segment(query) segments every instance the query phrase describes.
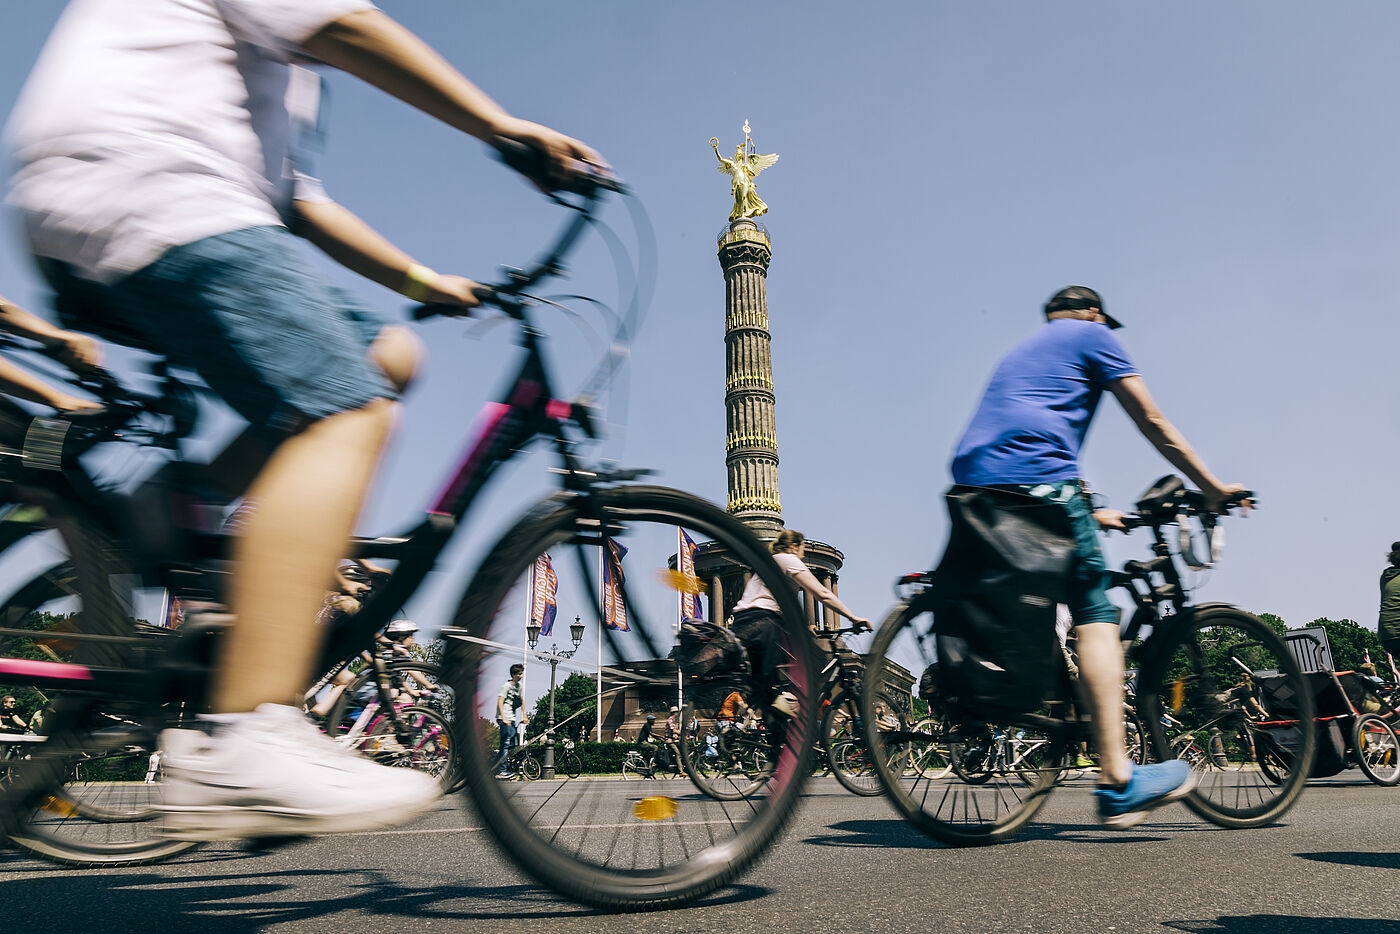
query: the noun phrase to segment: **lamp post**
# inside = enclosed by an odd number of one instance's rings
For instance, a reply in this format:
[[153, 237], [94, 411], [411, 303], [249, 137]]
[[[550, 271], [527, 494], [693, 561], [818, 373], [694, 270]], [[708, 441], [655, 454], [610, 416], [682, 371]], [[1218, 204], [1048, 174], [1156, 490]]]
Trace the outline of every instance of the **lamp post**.
[[[548, 662], [551, 668], [551, 682], [549, 692], [549, 711], [545, 735], [545, 751], [541, 777], [546, 780], [552, 780], [555, 776], [554, 744], [556, 674], [558, 662], [573, 657], [581, 644], [585, 627], [581, 622], [581, 618], [576, 615], [574, 624], [569, 627], [573, 646], [573, 650], [561, 651], [557, 649], [557, 644], [552, 644], [549, 653], [535, 653], [537, 658]], [[541, 626], [532, 620], [527, 627], [527, 636], [529, 648], [533, 651], [537, 647], [541, 633]]]

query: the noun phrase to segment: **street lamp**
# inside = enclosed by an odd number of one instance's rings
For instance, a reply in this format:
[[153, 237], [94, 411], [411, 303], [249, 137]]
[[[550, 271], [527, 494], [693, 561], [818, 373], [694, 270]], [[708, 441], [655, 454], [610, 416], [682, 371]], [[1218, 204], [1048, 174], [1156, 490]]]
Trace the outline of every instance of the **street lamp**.
[[[558, 662], [573, 657], [581, 644], [585, 628], [580, 617], [576, 615], [575, 622], [569, 627], [573, 646], [573, 650], [559, 651], [556, 644], [552, 644], [549, 653], [535, 653], [537, 658], [550, 663], [551, 675], [549, 711], [545, 735], [545, 751], [541, 777], [546, 780], [552, 780], [555, 776], [554, 744], [556, 674]], [[532, 651], [537, 647], [542, 628], [533, 620], [527, 626], [527, 638], [529, 647]]]

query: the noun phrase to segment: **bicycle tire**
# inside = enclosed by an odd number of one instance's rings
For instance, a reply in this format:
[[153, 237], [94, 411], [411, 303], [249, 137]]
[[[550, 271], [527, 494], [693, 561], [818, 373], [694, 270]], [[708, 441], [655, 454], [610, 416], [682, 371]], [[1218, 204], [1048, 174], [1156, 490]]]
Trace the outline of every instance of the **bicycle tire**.
[[[461, 602], [452, 629], [446, 632], [446, 667], [463, 710], [474, 713], [495, 701], [494, 682], [509, 661], [521, 658], [519, 646], [525, 578], [539, 556], [552, 553], [556, 574], [576, 560], [578, 573], [558, 586], [589, 595], [583, 605], [598, 606], [594, 583], [604, 536], [630, 548], [621, 594], [629, 615], [629, 635], [608, 630], [605, 671], [627, 672], [628, 684], [648, 686], [658, 694], [675, 691], [675, 673], [647, 677], [635, 663], [651, 664], [670, 647], [676, 596], [666, 575], [679, 527], [696, 540], [709, 539], [766, 583], [780, 605], [783, 646], [789, 658], [788, 678], [798, 699], [798, 715], [780, 723], [783, 755], [773, 777], [753, 796], [732, 804], [704, 796], [683, 796], [679, 784], [661, 780], [657, 793], [633, 802], [619, 782], [546, 783], [548, 800], [483, 780], [489, 761], [477, 715], [458, 715], [459, 749], [477, 816], [504, 852], [537, 881], [581, 902], [603, 908], [637, 910], [680, 905], [732, 882], [762, 855], [789, 822], [810, 769], [816, 730], [815, 687], [818, 673], [812, 641], [793, 589], [767, 550], [746, 526], [717, 506], [687, 493], [639, 484], [596, 491], [586, 496], [558, 494], [529, 511], [487, 554]], [[647, 616], [654, 611], [662, 620], [649, 626]]]
[[932, 718], [926, 718], [911, 726], [911, 732], [923, 736], [930, 737], [927, 741], [912, 741], [909, 768], [922, 774], [926, 779], [935, 780], [945, 777], [952, 772], [952, 760], [947, 748], [933, 738], [944, 733], [943, 727]]
[[520, 757], [518, 761], [517, 774], [522, 780], [532, 782], [538, 780], [542, 773], [542, 768], [538, 760], [532, 755], [527, 754]]
[[[50, 862], [79, 867], [138, 866], [162, 861], [197, 847], [198, 843], [165, 839], [160, 833], [158, 781], [144, 782], [159, 726], [170, 725], [167, 711], [143, 699], [70, 692], [50, 687], [42, 726], [43, 742], [32, 744], [28, 758], [10, 761], [8, 781], [0, 792], [0, 823], [12, 844]], [[71, 624], [77, 640], [28, 640], [49, 647], [40, 658], [103, 667], [144, 668], [147, 652], [159, 651], [153, 637], [139, 637], [130, 612], [130, 595], [116, 588], [133, 578], [123, 554], [74, 501], [47, 501], [31, 534], [6, 545], [5, 560], [63, 552], [64, 558], [8, 595], [0, 605], [0, 625], [13, 629], [34, 626], [38, 635], [56, 617]], [[24, 639], [0, 638], [0, 655], [24, 654]]]
[[434, 708], [409, 706], [382, 717], [367, 734], [367, 741], [358, 747], [358, 751], [384, 765], [411, 768], [432, 776], [446, 792], [457, 780], [450, 726], [446, 719]]
[[624, 760], [620, 770], [623, 781], [639, 780], [647, 778], [647, 774], [644, 766], [641, 766], [629, 757]]
[[578, 779], [582, 773], [582, 761], [579, 755], [571, 750], [566, 750], [557, 760], [556, 764], [570, 779]]
[[[433, 698], [426, 700], [415, 698], [410, 706], [432, 708], [444, 719], [450, 721], [453, 710], [453, 703], [448, 684], [444, 679], [441, 666], [435, 663], [413, 658], [405, 658], [392, 660], [385, 666], [391, 682], [396, 685], [407, 679], [410, 673], [417, 673], [439, 687]], [[334, 737], [348, 725], [349, 714], [354, 707], [359, 705], [358, 698], [365, 692], [373, 689], [375, 681], [375, 669], [372, 665], [356, 673], [353, 679], [334, 701], [323, 719], [323, 727], [328, 734]]]
[[[703, 748], [684, 743], [680, 747], [681, 767], [694, 786], [704, 794], [719, 801], [740, 801], [758, 792], [767, 780], [768, 773], [754, 765], [755, 750], [749, 737], [732, 729], [718, 736], [716, 747], [716, 755], [712, 758], [705, 756]], [[692, 701], [687, 700], [683, 721], [688, 723], [703, 712], [713, 714], [713, 710], [703, 711]]]
[[1392, 786], [1400, 784], [1400, 740], [1392, 726], [1376, 714], [1365, 714], [1358, 718], [1352, 729], [1352, 746], [1357, 764], [1369, 780], [1381, 786]]
[[1269, 738], [1258, 742], [1256, 748], [1263, 747], [1262, 751], [1258, 753], [1260, 768], [1266, 779], [1276, 785], [1282, 785], [1287, 779], [1290, 769], [1289, 762], [1291, 757], [1286, 756], [1276, 749], [1273, 739]]
[[[1001, 775], [988, 767], [984, 779], [961, 760], [974, 752], [962, 724], [955, 725], [947, 739], [954, 770], [981, 780], [974, 784], [959, 778], [929, 779], [917, 770], [893, 769], [887, 756], [880, 752], [887, 741], [871, 719], [865, 722], [866, 741], [876, 752], [872, 761], [887, 796], [904, 818], [927, 835], [947, 845], [961, 847], [987, 845], [1006, 841], [1026, 825], [1045, 804], [1059, 776], [1058, 764], [1068, 749], [1058, 741], [1045, 751], [1045, 759], [1056, 766], [1037, 773], [1034, 781], [1027, 786], [1017, 771]], [[916, 686], [924, 670], [936, 662], [932, 617], [933, 595], [925, 591], [902, 601], [892, 609], [878, 630], [866, 661], [866, 674], [863, 687], [866, 710], [885, 689], [892, 653], [913, 676]], [[923, 735], [906, 736], [901, 739], [913, 742], [925, 742]], [[942, 710], [934, 697], [929, 706]]]
[[[1273, 629], [1253, 615], [1233, 607], [1212, 604], [1164, 622], [1143, 647], [1137, 699], [1139, 720], [1149, 727], [1156, 753], [1164, 759], [1173, 756], [1163, 725], [1163, 713], [1168, 712], [1192, 734], [1249, 732], [1250, 743], [1221, 739], [1219, 749], [1204, 750], [1197, 765], [1200, 781], [1182, 802], [1204, 819], [1225, 827], [1250, 829], [1275, 822], [1292, 807], [1302, 792], [1312, 768], [1316, 745], [1313, 693], [1291, 652]], [[1228, 699], [1230, 690], [1242, 684], [1241, 671], [1256, 672], [1249, 683], [1260, 686], [1258, 701], [1296, 724], [1298, 738], [1286, 775], [1275, 785], [1255, 760], [1263, 731]]]
[[[859, 695], [843, 690], [833, 700], [824, 717], [820, 735], [834, 778], [849, 792], [858, 796], [875, 797], [884, 793], [884, 788], [872, 764], [859, 724], [861, 719]], [[891, 711], [898, 711], [891, 696], [882, 692], [879, 697]], [[837, 735], [840, 717], [847, 719], [844, 737]], [[847, 747], [855, 743], [859, 748], [858, 752]]]

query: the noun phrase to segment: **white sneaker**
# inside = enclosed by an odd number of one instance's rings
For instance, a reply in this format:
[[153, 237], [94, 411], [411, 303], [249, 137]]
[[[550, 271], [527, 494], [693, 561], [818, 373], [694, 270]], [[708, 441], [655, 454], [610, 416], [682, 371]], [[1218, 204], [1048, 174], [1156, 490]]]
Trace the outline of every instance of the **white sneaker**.
[[172, 839], [206, 841], [360, 831], [402, 824], [431, 809], [442, 793], [437, 781], [415, 770], [382, 766], [346, 749], [319, 731], [294, 707], [264, 704], [251, 713], [219, 718], [210, 735], [200, 730], [172, 729], [161, 733], [164, 833]]

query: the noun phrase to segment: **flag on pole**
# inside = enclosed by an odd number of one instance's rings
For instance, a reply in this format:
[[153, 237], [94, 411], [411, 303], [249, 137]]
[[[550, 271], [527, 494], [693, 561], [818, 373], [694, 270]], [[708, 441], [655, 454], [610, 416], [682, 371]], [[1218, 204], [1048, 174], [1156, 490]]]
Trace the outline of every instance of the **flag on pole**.
[[697, 545], [682, 528], [678, 528], [677, 569], [680, 573], [683, 585], [680, 589], [680, 620], [704, 618], [699, 592], [698, 579], [695, 563]]
[[605, 559], [603, 563], [603, 609], [604, 625], [611, 629], [619, 631], [629, 631], [628, 621], [624, 595], [625, 578], [620, 564], [628, 551], [627, 547], [608, 537], [604, 550]]
[[557, 597], [558, 581], [549, 555], [545, 553], [538, 557], [534, 565], [531, 583], [532, 590], [531, 605], [531, 621], [540, 626], [542, 636], [550, 635], [557, 610]]

